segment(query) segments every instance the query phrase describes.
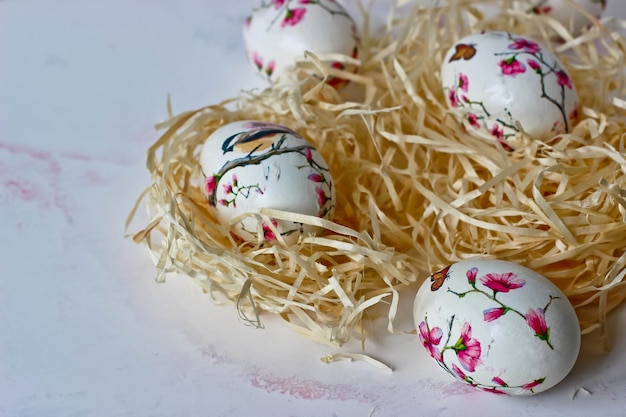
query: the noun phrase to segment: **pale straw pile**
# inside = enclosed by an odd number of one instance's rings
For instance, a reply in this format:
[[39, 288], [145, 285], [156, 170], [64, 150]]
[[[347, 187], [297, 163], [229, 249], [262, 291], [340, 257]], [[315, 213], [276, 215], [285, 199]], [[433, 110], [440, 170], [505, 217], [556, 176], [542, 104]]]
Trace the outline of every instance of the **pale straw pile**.
[[[575, 39], [554, 21], [527, 13], [529, 1], [452, 0], [442, 7], [421, 7], [418, 0], [404, 7], [401, 15], [391, 16], [383, 33], [370, 34], [364, 29], [362, 61], [341, 57], [344, 62], [359, 65], [357, 75], [324, 66], [315, 55], [298, 64], [299, 75], [309, 68], [351, 80], [349, 88], [338, 92], [312, 76], [291, 85], [277, 86], [174, 116], [157, 127], [165, 132], [148, 151], [147, 165], [152, 181], [129, 216], [128, 228], [139, 205], [147, 205], [151, 221], [134, 234], [134, 241], [146, 243], [154, 258], [159, 282], [170, 272], [185, 274], [197, 282], [216, 302], [232, 303], [245, 320], [259, 326], [264, 313], [278, 314], [300, 334], [319, 342], [339, 345], [354, 336], [366, 338], [363, 324], [374, 306], [383, 307], [392, 332], [401, 290], [418, 285], [436, 269], [459, 260], [479, 255], [517, 262], [536, 270], [557, 284], [574, 303], [584, 334], [605, 326], [606, 315], [626, 298], [626, 179], [624, 75], [625, 38], [599, 23]], [[240, 119], [257, 119], [288, 125], [310, 140], [325, 158], [335, 178], [337, 201], [333, 222], [265, 209], [261, 216], [292, 219], [321, 225], [327, 231], [321, 236], [305, 236], [295, 246], [242, 243], [217, 222], [199, 190], [202, 181], [198, 158], [204, 140], [218, 127]], [[515, 153], [468, 135], [445, 104], [438, 71], [445, 51], [464, 35], [484, 30], [506, 30], [534, 38], [555, 51], [568, 70], [581, 97], [581, 120], [571, 133], [543, 143], [519, 134]]]

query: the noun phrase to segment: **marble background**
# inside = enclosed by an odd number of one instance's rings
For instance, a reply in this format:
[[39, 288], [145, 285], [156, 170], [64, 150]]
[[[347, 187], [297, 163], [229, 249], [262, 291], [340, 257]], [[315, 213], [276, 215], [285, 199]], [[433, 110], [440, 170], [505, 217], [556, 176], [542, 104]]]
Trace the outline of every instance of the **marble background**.
[[[115, 416], [399, 416], [403, 415], [438, 416], [555, 416], [626, 416], [626, 340], [624, 308], [611, 316], [616, 336], [611, 354], [601, 355], [593, 342], [585, 343], [581, 359], [565, 382], [542, 395], [530, 398], [504, 398], [481, 394], [453, 381], [421, 352], [416, 336], [402, 333], [373, 338], [364, 350], [395, 368], [391, 374], [362, 363], [321, 363], [319, 358], [336, 352], [296, 336], [281, 322], [267, 317], [264, 331], [244, 326], [231, 307], [217, 307], [185, 277], [173, 276], [160, 286], [153, 281], [154, 267], [146, 250], [124, 237], [124, 220], [140, 191], [148, 184], [144, 153], [158, 136], [152, 125], [166, 117], [166, 97], [170, 93], [175, 113], [236, 96], [240, 90], [264, 86], [251, 72], [243, 52], [240, 24], [257, 0], [230, 2], [214, 0], [108, 0], [1, 0], [0, 5], [0, 416], [47, 416], [78, 417]], [[607, 14], [626, 17], [626, 3], [610, 0]], [[397, 328], [408, 331], [414, 327], [406, 313], [398, 319]], [[376, 17], [382, 19], [390, 2], [375, 1]], [[356, 1], [346, 1], [350, 10], [356, 10]], [[359, 346], [346, 346], [349, 351], [360, 352]]]

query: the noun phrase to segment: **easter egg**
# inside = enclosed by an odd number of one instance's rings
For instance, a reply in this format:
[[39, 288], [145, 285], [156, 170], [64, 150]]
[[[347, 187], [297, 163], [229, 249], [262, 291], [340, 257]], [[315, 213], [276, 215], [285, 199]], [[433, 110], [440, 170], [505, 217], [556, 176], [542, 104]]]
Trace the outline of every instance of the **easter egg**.
[[[262, 77], [273, 83], [284, 81], [287, 68], [294, 65], [297, 60], [305, 58], [305, 52], [311, 52], [317, 55], [328, 54], [340, 54], [354, 58], [358, 57], [360, 40], [356, 26], [352, 18], [341, 4], [332, 0], [299, 1], [289, 0], [274, 0], [269, 2], [264, 2], [252, 12], [245, 22], [244, 29], [244, 38], [248, 58], [254, 71]], [[326, 63], [331, 67], [339, 69], [355, 70], [338, 61], [331, 61]], [[346, 83], [342, 78], [330, 77], [328, 83], [337, 87]]]
[[580, 345], [580, 328], [574, 309], [564, 294], [549, 280], [532, 270], [512, 262], [487, 259], [470, 259], [455, 263], [433, 274], [420, 288], [415, 298], [413, 314], [418, 335], [425, 352], [444, 370], [453, 377], [480, 390], [496, 394], [529, 395], [545, 391], [560, 382], [571, 370], [578, 356]]
[[604, 9], [606, 8], [606, 0], [542, 0], [536, 2], [530, 10], [534, 14], [552, 17], [558, 21], [572, 34], [576, 36], [579, 35], [584, 27], [592, 24], [590, 17], [600, 18]]
[[246, 120], [229, 123], [215, 130], [206, 140], [200, 153], [200, 163], [204, 179], [202, 190], [207, 202], [214, 211], [218, 220], [232, 228], [235, 234], [249, 241], [276, 241], [279, 233], [287, 244], [296, 243], [301, 235], [317, 234], [319, 230], [314, 226], [291, 221], [271, 219], [264, 222], [260, 216], [243, 215], [260, 213], [260, 209], [267, 208], [330, 219], [333, 213], [335, 204], [335, 192], [332, 176], [326, 163], [314, 146], [296, 132], [285, 126], [261, 121]]
[[522, 129], [533, 138], [544, 140], [564, 132], [569, 132], [578, 119], [578, 97], [572, 79], [558, 58], [544, 47], [531, 39], [506, 32], [486, 32], [469, 35], [461, 39], [447, 51], [441, 67], [441, 82], [447, 104], [460, 119], [469, 133], [501, 144], [508, 149], [512, 148], [511, 142]]

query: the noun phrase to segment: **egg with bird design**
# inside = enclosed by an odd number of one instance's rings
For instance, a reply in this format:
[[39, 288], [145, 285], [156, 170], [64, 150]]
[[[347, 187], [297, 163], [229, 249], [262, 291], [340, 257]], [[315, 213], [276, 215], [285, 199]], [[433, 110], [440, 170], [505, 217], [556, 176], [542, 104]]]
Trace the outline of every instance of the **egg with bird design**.
[[292, 130], [283, 126], [266, 123], [250, 122], [248, 126], [263, 127], [262, 129], [255, 129], [248, 131], [240, 132], [229, 137], [223, 142], [222, 147], [223, 155], [229, 152], [244, 153], [250, 153], [264, 150], [270, 147], [275, 143], [278, 136], [286, 134], [295, 134]]
[[335, 191], [332, 176], [327, 164], [314, 146], [293, 130], [283, 125], [255, 120], [244, 120], [230, 123], [218, 128], [206, 140], [200, 153], [200, 163], [204, 180], [202, 190], [207, 202], [218, 220], [243, 239], [254, 242], [274, 242], [281, 240], [288, 244], [295, 244], [302, 235], [316, 234], [320, 231], [318, 227], [300, 222], [264, 218], [258, 215], [263, 208], [271, 209], [328, 219], [332, 218], [335, 202]]

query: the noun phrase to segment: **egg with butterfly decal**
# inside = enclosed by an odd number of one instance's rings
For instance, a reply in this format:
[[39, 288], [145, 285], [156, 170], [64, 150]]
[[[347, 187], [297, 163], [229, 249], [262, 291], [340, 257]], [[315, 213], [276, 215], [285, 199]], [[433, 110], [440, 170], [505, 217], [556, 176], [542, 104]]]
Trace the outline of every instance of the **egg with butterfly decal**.
[[243, 120], [227, 124], [214, 131], [206, 140], [200, 153], [200, 164], [203, 176], [202, 191], [208, 204], [218, 220], [244, 240], [261, 243], [282, 240], [287, 244], [295, 244], [301, 236], [313, 235], [321, 231], [318, 227], [295, 221], [280, 220], [258, 216], [263, 208], [273, 209], [331, 220], [335, 205], [335, 190], [331, 173], [326, 162], [313, 145], [289, 127], [278, 124], [254, 120]]
[[450, 47], [445, 55], [441, 68], [441, 81], [444, 98], [450, 110], [460, 121], [468, 133], [500, 145], [508, 150], [513, 150], [518, 144], [519, 134], [524, 133], [533, 139], [546, 140], [570, 131], [578, 120], [578, 98], [573, 81], [564, 66], [552, 52], [530, 38], [502, 31], [487, 31], [466, 36]]
[[568, 299], [558, 287], [537, 272], [516, 263], [494, 259], [474, 258], [451, 264], [434, 273], [419, 289], [414, 302], [413, 315], [419, 340], [424, 352], [431, 357], [440, 368], [457, 380], [485, 392], [503, 395], [530, 395], [542, 392], [556, 385], [565, 378], [575, 364], [580, 348], [580, 328], [575, 311]]

